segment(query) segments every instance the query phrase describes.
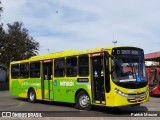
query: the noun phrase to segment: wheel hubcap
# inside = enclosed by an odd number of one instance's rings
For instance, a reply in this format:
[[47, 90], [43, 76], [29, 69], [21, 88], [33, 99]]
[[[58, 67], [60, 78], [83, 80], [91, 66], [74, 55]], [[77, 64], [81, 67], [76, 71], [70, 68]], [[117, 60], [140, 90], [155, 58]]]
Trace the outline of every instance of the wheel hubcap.
[[84, 95], [80, 97], [79, 102], [82, 107], [87, 107], [88, 106], [90, 101], [89, 102], [89, 97], [86, 95]]
[[30, 100], [33, 101], [35, 97], [35, 96], [33, 92], [31, 92], [30, 95]]

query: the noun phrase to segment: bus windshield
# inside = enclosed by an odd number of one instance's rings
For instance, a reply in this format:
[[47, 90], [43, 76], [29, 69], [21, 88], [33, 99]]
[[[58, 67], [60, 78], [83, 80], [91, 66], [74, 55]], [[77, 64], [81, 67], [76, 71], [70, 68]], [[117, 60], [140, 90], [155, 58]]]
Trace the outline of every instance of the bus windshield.
[[153, 70], [151, 70], [150, 75], [149, 84], [150, 86], [160, 84], [160, 74], [159, 70], [155, 69]]
[[155, 85], [159, 83], [158, 82], [156, 75], [157, 77], [157, 71], [156, 70], [151, 72], [150, 73], [150, 80], [149, 84], [151, 85]]
[[133, 56], [127, 55], [129, 56], [122, 55], [119, 55], [115, 56], [114, 62], [113, 65], [114, 63], [113, 79], [114, 82], [122, 84], [123, 83], [145, 83], [143, 82], [147, 83], [146, 73], [145, 68], [145, 64], [143, 60], [143, 57], [139, 56]]

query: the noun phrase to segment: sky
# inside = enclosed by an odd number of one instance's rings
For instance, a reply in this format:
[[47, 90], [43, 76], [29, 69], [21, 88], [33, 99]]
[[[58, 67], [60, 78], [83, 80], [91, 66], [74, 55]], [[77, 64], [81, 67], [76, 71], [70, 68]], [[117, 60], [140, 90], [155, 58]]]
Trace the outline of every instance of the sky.
[[155, 52], [160, 51], [160, 0], [1, 0], [4, 10], [0, 22], [5, 24], [10, 23], [17, 21], [23, 22], [25, 28], [29, 30], [29, 35], [33, 37], [37, 41], [40, 43], [39, 54], [52, 53], [67, 50], [83, 50], [95, 48], [101, 48], [114, 45], [113, 41], [117, 41], [116, 46], [132, 46], [139, 47], [144, 49], [145, 53]]

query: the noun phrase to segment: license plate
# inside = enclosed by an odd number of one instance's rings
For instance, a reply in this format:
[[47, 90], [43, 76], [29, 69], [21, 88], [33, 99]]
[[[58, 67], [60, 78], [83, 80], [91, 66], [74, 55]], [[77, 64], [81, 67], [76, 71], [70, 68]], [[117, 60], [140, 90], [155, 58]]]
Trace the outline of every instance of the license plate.
[[135, 99], [136, 101], [140, 101], [140, 97], [135, 97]]

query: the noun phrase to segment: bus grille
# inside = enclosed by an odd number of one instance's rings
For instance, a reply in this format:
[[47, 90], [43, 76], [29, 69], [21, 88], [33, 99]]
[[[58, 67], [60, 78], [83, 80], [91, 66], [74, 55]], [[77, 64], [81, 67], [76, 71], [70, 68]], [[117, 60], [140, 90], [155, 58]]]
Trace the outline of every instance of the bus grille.
[[136, 98], [132, 97], [134, 98], [128, 98], [128, 100], [127, 98], [128, 102], [134, 103], [137, 102], [141, 102], [145, 100], [147, 97], [148, 96], [142, 96], [138, 99], [140, 100], [136, 100]]

